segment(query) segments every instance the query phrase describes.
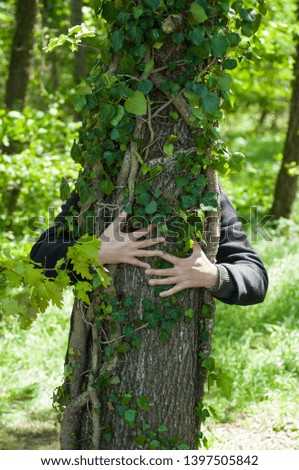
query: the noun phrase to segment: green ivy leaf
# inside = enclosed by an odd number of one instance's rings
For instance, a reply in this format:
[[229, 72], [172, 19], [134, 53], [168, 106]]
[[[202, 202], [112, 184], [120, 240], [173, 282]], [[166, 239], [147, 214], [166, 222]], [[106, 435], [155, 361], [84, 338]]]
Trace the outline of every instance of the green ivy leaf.
[[124, 43], [124, 33], [121, 31], [114, 31], [111, 35], [110, 39], [113, 50], [116, 52], [120, 51], [123, 47]]
[[189, 446], [186, 444], [183, 443], [178, 445], [178, 450], [189, 450]]
[[110, 123], [110, 122], [113, 118], [115, 114], [115, 109], [113, 105], [109, 103], [105, 103], [101, 106], [100, 110], [101, 122], [106, 125]]
[[160, 442], [159, 441], [154, 439], [155, 440], [150, 441], [149, 445], [149, 449], [152, 450], [158, 449], [160, 445]]
[[121, 57], [119, 65], [119, 73], [121, 74], [134, 75], [135, 73], [135, 61], [133, 57], [129, 54], [126, 54], [122, 57]]
[[78, 95], [76, 98], [74, 109], [75, 107], [75, 111], [79, 112], [77, 113], [81, 112], [84, 108], [87, 102], [86, 97], [83, 95]]
[[211, 41], [211, 46], [212, 52], [215, 57], [223, 57], [226, 53], [229, 46], [229, 42], [225, 34], [223, 33], [219, 33], [219, 34], [213, 37]]
[[197, 23], [201, 23], [208, 19], [208, 16], [207, 16], [205, 11], [202, 6], [200, 6], [197, 2], [193, 2], [190, 7], [190, 10], [192, 15], [194, 19]]
[[199, 46], [202, 42], [204, 39], [205, 35], [205, 31], [203, 27], [196, 27], [189, 32], [188, 35], [189, 40], [195, 45]]
[[112, 194], [115, 188], [115, 186], [110, 179], [105, 179], [107, 180], [102, 180], [100, 183], [100, 189], [103, 194], [107, 194], [108, 195]]
[[121, 24], [127, 23], [131, 16], [131, 13], [124, 11], [120, 11], [116, 19], [116, 21]]
[[218, 87], [223, 91], [229, 91], [231, 86], [231, 76], [228, 74], [224, 74], [223, 76], [219, 78], [218, 83]]
[[153, 69], [154, 67], [154, 60], [152, 57], [145, 66], [144, 70], [144, 74], [147, 75], [149, 75]]
[[145, 396], [144, 396], [137, 398], [136, 402], [138, 407], [144, 411], [148, 411], [149, 409], [150, 400], [149, 397]]
[[156, 202], [157, 201], [152, 201], [146, 206], [145, 211], [145, 213], [149, 215], [150, 215], [156, 212], [158, 208], [158, 206]]
[[142, 6], [135, 6], [137, 7], [132, 7], [132, 13], [135, 19], [137, 19], [143, 14], [144, 10]]
[[160, 0], [144, 0], [144, 3], [148, 6], [154, 10], [158, 8], [160, 5]]
[[182, 43], [184, 41], [185, 37], [184, 33], [180, 32], [173, 32], [171, 36], [173, 42], [178, 43]]
[[249, 22], [254, 23], [257, 19], [260, 16], [258, 12], [251, 8], [246, 9], [242, 8], [240, 11], [240, 18], [247, 22]]
[[119, 126], [118, 125], [120, 121], [121, 121], [125, 114], [125, 111], [123, 106], [118, 104], [115, 108], [116, 110], [115, 114], [113, 118], [110, 123], [113, 127]]
[[62, 201], [66, 201], [70, 196], [70, 188], [67, 179], [64, 177], [62, 177], [60, 187], [60, 197]]
[[158, 427], [158, 432], [163, 433], [168, 431], [167, 426], [164, 424], [160, 424]]
[[237, 172], [238, 171], [241, 169], [246, 159], [244, 155], [245, 154], [243, 154], [239, 152], [236, 152], [232, 154], [230, 160], [230, 165], [231, 169]]
[[143, 115], [147, 113], [147, 102], [145, 97], [144, 94], [137, 90], [138, 91], [135, 91], [132, 97], [127, 98], [124, 105], [127, 112], [128, 112], [134, 115], [139, 116]]
[[133, 26], [130, 26], [128, 32], [129, 37], [134, 41], [137, 45], [141, 43], [143, 39], [143, 29], [133, 24]]
[[182, 207], [184, 209], [189, 209], [192, 207], [196, 206], [196, 197], [191, 195], [181, 195]]
[[224, 69], [231, 70], [235, 69], [238, 65], [238, 64], [237, 60], [233, 59], [228, 59], [224, 61], [223, 66]]
[[132, 428], [134, 427], [137, 413], [135, 409], [129, 409], [125, 412], [124, 417], [124, 419], [127, 424]]
[[90, 188], [88, 184], [85, 180], [84, 178], [80, 177], [77, 182], [76, 184], [76, 188], [79, 194], [80, 198], [83, 203], [87, 201], [90, 195]]
[[202, 98], [202, 107], [205, 113], [210, 114], [214, 114], [218, 109], [220, 103], [220, 99], [219, 98], [214, 92], [210, 92], [206, 97]]
[[163, 147], [163, 149], [164, 153], [168, 156], [166, 157], [171, 157], [173, 155], [174, 151], [174, 145], [170, 143], [166, 143]]
[[206, 192], [203, 197], [201, 201], [200, 208], [204, 211], [217, 211], [218, 205], [215, 193], [211, 192]]
[[177, 175], [176, 178], [176, 186], [180, 188], [182, 188], [188, 186], [189, 182], [188, 178], [185, 177], [180, 175]]
[[136, 201], [139, 205], [140, 204], [144, 206], [147, 206], [150, 202], [151, 197], [150, 196], [148, 193], [144, 192], [136, 196]]
[[145, 95], [149, 94], [153, 87], [153, 82], [149, 79], [143, 79], [138, 85], [137, 90], [139, 91]]

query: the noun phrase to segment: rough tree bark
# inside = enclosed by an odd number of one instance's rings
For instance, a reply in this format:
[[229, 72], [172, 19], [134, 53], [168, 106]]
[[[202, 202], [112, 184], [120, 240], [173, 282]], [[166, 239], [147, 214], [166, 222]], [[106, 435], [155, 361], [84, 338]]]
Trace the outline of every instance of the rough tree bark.
[[[287, 218], [291, 218], [298, 187], [299, 150], [299, 41], [297, 41], [297, 48], [294, 66], [294, 76], [288, 128], [281, 166], [276, 182], [273, 203], [271, 211], [275, 219], [282, 217]], [[297, 2], [297, 17], [299, 20], [299, 5]], [[291, 172], [292, 168], [296, 171], [293, 173]]]
[[24, 106], [28, 84], [30, 71], [30, 64], [33, 51], [34, 37], [34, 27], [36, 22], [37, 6], [36, 0], [18, 0], [16, 7], [16, 27], [12, 45], [8, 79], [7, 80], [5, 102], [8, 109], [15, 109], [22, 110]]
[[[86, 47], [81, 45], [78, 50], [74, 52], [75, 61], [74, 74], [75, 84], [79, 84], [83, 77], [87, 76], [87, 66]], [[71, 22], [72, 26], [78, 25], [83, 22], [83, 0], [71, 0]]]

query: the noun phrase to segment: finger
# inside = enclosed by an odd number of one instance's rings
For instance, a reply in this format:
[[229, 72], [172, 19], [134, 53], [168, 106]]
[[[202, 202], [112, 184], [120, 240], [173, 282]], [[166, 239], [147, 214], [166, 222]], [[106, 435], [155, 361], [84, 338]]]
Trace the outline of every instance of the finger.
[[160, 250], [142, 250], [140, 249], [134, 253], [134, 256], [139, 257], [160, 257], [162, 253]]
[[166, 277], [168, 278], [156, 279], [151, 279], [148, 281], [150, 285], [160, 285], [175, 284], [176, 282], [176, 278], [174, 277]]
[[112, 223], [115, 228], [118, 229], [125, 223], [128, 214], [124, 211], [122, 211], [113, 221], [113, 223]]
[[185, 287], [180, 284], [176, 284], [174, 287], [166, 291], [161, 292], [159, 295], [161, 297], [167, 297], [172, 295], [184, 289]]
[[143, 248], [148, 247], [156, 245], [154, 244], [162, 243], [166, 240], [165, 239], [164, 237], [160, 237], [155, 239], [156, 238], [147, 239], [143, 241], [138, 242], [138, 246]]
[[159, 269], [155, 269], [151, 268], [147, 270], [146, 270], [145, 274], [147, 275], [162, 276], [173, 276], [174, 274], [174, 268]]
[[106, 240], [106, 238], [110, 240], [110, 237], [114, 234], [120, 232], [121, 227], [126, 220], [127, 216], [127, 212], [123, 211], [116, 217], [115, 217], [111, 224], [104, 230], [100, 238]]
[[199, 254], [203, 251], [202, 250], [198, 242], [196, 241], [194, 241], [193, 248], [193, 253], [198, 254]]
[[160, 257], [167, 261], [173, 264], [175, 264], [181, 259], [177, 257], [163, 252], [163, 256]]
[[155, 224], [151, 224], [147, 227], [142, 227], [142, 228], [135, 231], [130, 234], [132, 236], [136, 239], [138, 239], [147, 234], [155, 227]]
[[147, 269], [151, 266], [149, 264], [135, 258], [133, 258], [128, 261], [127, 260], [127, 264], [134, 265], [132, 266], [136, 266], [146, 269]]

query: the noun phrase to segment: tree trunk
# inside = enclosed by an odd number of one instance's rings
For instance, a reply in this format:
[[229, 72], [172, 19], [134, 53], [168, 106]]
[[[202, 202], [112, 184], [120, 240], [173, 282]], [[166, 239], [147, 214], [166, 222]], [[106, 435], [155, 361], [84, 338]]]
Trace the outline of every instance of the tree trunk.
[[[24, 108], [29, 79], [31, 58], [33, 50], [34, 38], [34, 29], [36, 21], [37, 9], [36, 0], [18, 0], [16, 7], [16, 27], [13, 40], [9, 69], [6, 87], [5, 103], [8, 110], [14, 109], [21, 110]], [[7, 197], [8, 201], [6, 206], [10, 221], [8, 226], [8, 230], [13, 230], [13, 219], [12, 214], [16, 211], [21, 188], [18, 184], [12, 184], [7, 189]], [[18, 143], [11, 140], [9, 147], [5, 147], [5, 153], [12, 155], [18, 151]]]
[[[54, 29], [57, 35], [63, 32], [55, 23], [54, 11], [56, 11], [56, 6], [54, 1], [54, 3], [48, 0], [43, 0], [40, 4], [40, 8], [42, 20], [42, 24], [45, 31], [49, 32]], [[53, 92], [57, 91], [60, 85], [59, 74], [59, 70], [57, 56], [57, 51], [53, 50], [47, 59], [50, 64], [50, 68], [49, 73], [51, 78], [47, 82], [47, 88]]]
[[[189, 289], [169, 298], [159, 298], [159, 288], [150, 286], [142, 269], [126, 265], [110, 266], [111, 285], [105, 290], [99, 288], [92, 292], [90, 306], [76, 300], [73, 311], [66, 365], [67, 378], [57, 395], [63, 414], [61, 425], [61, 449], [137, 449], [144, 448], [157, 449], [198, 448], [201, 417], [201, 408], [206, 372], [201, 362], [210, 354], [214, 317], [214, 301], [206, 289]], [[199, 221], [197, 210], [206, 190], [214, 192], [219, 196], [215, 173], [203, 170], [202, 158], [208, 158], [210, 148], [206, 145], [204, 155], [198, 154], [194, 138], [203, 134], [203, 129], [194, 128], [189, 105], [182, 92], [171, 93], [164, 83], [175, 83], [187, 66], [184, 61], [185, 46], [166, 39], [163, 46], [147, 52], [144, 60], [148, 65], [154, 56], [154, 70], [150, 67], [138, 76], [138, 80], [147, 88], [149, 75], [152, 83], [151, 91], [146, 93], [147, 117], [137, 117], [121, 165], [113, 164], [115, 188], [113, 192], [101, 190], [104, 160], [96, 158], [94, 145], [110, 145], [110, 139], [101, 133], [101, 119], [108, 122], [107, 114], [111, 109], [107, 103], [109, 90], [115, 95], [112, 85], [103, 86], [104, 105], [100, 100], [100, 109], [96, 108], [84, 119], [79, 145], [86, 158], [85, 172], [78, 180], [77, 189], [79, 193], [93, 174], [91, 197], [83, 197], [80, 220], [87, 211], [93, 210], [95, 215], [95, 232], [98, 236], [103, 231], [104, 219], [108, 212], [112, 220], [119, 207], [130, 204], [136, 221], [144, 225], [145, 216], [137, 217], [146, 196], [155, 197], [166, 217], [164, 222], [170, 225], [175, 218], [179, 219], [176, 232], [169, 235], [161, 248], [168, 252], [187, 255], [188, 248], [181, 248], [190, 237], [188, 230], [199, 223], [205, 240], [202, 244], [210, 259], [215, 261], [219, 237], [219, 211], [208, 213], [204, 223]], [[180, 218], [179, 204], [183, 191], [176, 177], [190, 177], [191, 168], [195, 175], [189, 181], [186, 196], [193, 189], [196, 195], [187, 211], [187, 217], [194, 215], [193, 223]], [[109, 72], [110, 77], [122, 80], [126, 74], [124, 68], [132, 65], [124, 51], [124, 61], [114, 57]], [[108, 76], [104, 74], [96, 79], [94, 99], [100, 97], [102, 80]], [[210, 57], [197, 68], [205, 74], [209, 70]], [[131, 231], [137, 228], [132, 218], [127, 221], [125, 230]], [[166, 149], [170, 136], [175, 136], [171, 153]], [[146, 209], [148, 214], [154, 213], [153, 200]], [[109, 132], [111, 140], [121, 134], [121, 129], [116, 127], [115, 137]], [[179, 15], [177, 22], [170, 28], [180, 26]], [[115, 47], [120, 47], [117, 33]], [[181, 65], [168, 67], [173, 62]], [[133, 78], [131, 87], [137, 86]], [[89, 96], [89, 107], [93, 102]]]
[[7, 82], [5, 102], [8, 109], [17, 109], [22, 110], [24, 106], [29, 78], [31, 57], [33, 52], [34, 34], [34, 27], [36, 22], [37, 6], [36, 0], [18, 0], [16, 8], [16, 27], [13, 40], [9, 71]]
[[[281, 166], [276, 182], [274, 196], [273, 205], [270, 213], [277, 219], [281, 217], [288, 218], [292, 217], [294, 203], [296, 198], [298, 183], [299, 149], [299, 43], [297, 40], [297, 49], [294, 67], [294, 77], [290, 111], [288, 128]], [[292, 169], [295, 170], [292, 174]]]
[[[87, 67], [86, 48], [84, 45], [80, 45], [78, 50], [74, 54], [75, 59], [74, 76], [75, 84], [79, 84], [83, 77], [87, 76]], [[80, 25], [83, 21], [83, 0], [71, 0], [71, 26]]]

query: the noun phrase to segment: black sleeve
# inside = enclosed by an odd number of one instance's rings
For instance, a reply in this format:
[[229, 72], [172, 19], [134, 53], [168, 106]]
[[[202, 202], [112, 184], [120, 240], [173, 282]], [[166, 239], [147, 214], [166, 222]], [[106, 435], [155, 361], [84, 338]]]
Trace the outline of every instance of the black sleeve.
[[247, 235], [242, 229], [242, 225], [231, 202], [220, 186], [221, 223], [220, 240], [216, 263], [225, 267], [228, 272], [230, 279], [233, 283], [234, 287], [229, 298], [222, 298], [215, 293], [215, 297], [227, 304], [250, 305], [263, 302], [265, 298], [268, 286], [268, 278], [266, 270], [260, 258], [251, 246]]
[[56, 262], [66, 256], [68, 248], [76, 243], [76, 234], [68, 229], [71, 225], [70, 219], [76, 219], [75, 213], [79, 211], [78, 205], [79, 197], [77, 193], [73, 192], [67, 202], [62, 206], [60, 214], [55, 218], [54, 225], [43, 232], [38, 240], [34, 245], [31, 250], [30, 256], [33, 261], [37, 263], [41, 263], [45, 270], [45, 274], [50, 277], [54, 277], [58, 274], [55, 269]]

